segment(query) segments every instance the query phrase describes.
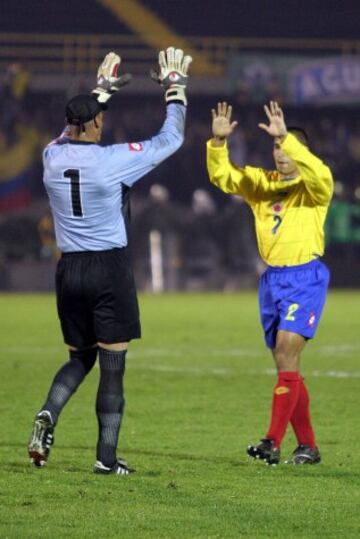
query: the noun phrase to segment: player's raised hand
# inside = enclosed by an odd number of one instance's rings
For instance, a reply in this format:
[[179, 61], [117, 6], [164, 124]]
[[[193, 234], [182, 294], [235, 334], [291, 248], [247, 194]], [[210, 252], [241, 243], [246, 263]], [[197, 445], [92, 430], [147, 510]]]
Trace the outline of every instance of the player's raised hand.
[[110, 97], [122, 87], [130, 82], [132, 78], [131, 74], [127, 73], [123, 75], [119, 75], [119, 69], [121, 62], [121, 57], [114, 52], [110, 52], [105, 57], [98, 69], [97, 76], [97, 86], [92, 92], [100, 103], [106, 103]]
[[173, 47], [169, 47], [164, 51], [159, 51], [159, 72], [153, 69], [150, 71], [150, 75], [153, 80], [158, 83], [166, 90], [165, 99], [167, 103], [174, 101], [179, 101], [185, 105], [187, 104], [185, 93], [185, 91], [188, 81], [188, 70], [193, 58], [189, 55], [184, 55], [183, 49], [177, 49]]
[[217, 105], [217, 109], [212, 109], [212, 130], [214, 138], [224, 139], [230, 135], [238, 124], [239, 123], [235, 121], [231, 122], [232, 112], [232, 106], [227, 104], [226, 102], [219, 102]]
[[264, 130], [270, 135], [274, 137], [285, 137], [287, 134], [287, 130], [282, 109], [280, 107], [276, 101], [270, 101], [269, 106], [265, 105], [264, 108], [267, 117], [269, 121], [269, 125], [262, 123], [258, 124], [259, 127]]

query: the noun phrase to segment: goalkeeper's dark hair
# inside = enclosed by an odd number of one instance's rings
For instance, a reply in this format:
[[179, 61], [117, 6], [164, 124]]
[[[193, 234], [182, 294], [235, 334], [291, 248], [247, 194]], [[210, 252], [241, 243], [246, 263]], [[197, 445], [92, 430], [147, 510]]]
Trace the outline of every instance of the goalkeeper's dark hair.
[[289, 126], [287, 127], [287, 131], [291, 133], [303, 144], [308, 147], [309, 145], [309, 138], [307, 132], [302, 128], [298, 126], [292, 125], [294, 126]]

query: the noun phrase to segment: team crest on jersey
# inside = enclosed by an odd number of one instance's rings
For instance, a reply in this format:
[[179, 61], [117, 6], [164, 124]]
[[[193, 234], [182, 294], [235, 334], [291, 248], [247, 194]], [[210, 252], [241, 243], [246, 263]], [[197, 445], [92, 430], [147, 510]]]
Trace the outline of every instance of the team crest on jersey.
[[313, 324], [314, 326], [316, 320], [316, 316], [314, 312], [311, 312], [308, 320], [308, 326], [313, 327]]
[[282, 209], [282, 204], [279, 202], [275, 202], [277, 203], [273, 204], [273, 210], [275, 213], [279, 213], [281, 212], [283, 208]]
[[140, 152], [143, 151], [143, 146], [142, 144], [138, 142], [133, 142], [135, 143], [129, 143], [128, 146], [130, 151]]

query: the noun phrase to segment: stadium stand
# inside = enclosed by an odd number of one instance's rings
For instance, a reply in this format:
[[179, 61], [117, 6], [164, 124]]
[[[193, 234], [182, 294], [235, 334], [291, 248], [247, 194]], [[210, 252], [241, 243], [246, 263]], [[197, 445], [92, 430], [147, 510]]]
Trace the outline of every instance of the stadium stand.
[[[319, 0], [315, 2], [307, 0], [300, 3], [296, 0], [289, 0], [281, 3], [281, 9], [276, 9], [276, 17], [274, 17], [275, 3], [262, 0], [247, 0], [243, 1], [223, 0], [206, 0], [206, 19], [204, 15], [204, 2], [198, 0], [191, 3], [191, 9], [187, 0], [179, 0], [172, 2], [174, 9], [166, 9], [169, 2], [165, 0], [147, 0], [142, 3], [147, 5], [160, 16], [165, 18], [168, 23], [180, 33], [186, 36], [193, 36], [198, 35], [209, 36], [275, 38], [328, 38], [330, 27], [332, 38], [348, 38], [359, 39], [357, 21], [360, 14], [360, 6], [355, 2], [347, 1], [341, 2], [341, 17], [339, 17], [339, 2], [335, 0]], [[187, 13], [187, 18], [181, 15]]]
[[[300, 3], [295, 0], [289, 0], [280, 7], [274, 18], [274, 7], [272, 3], [261, 0], [247, 0], [239, 2], [224, 0], [219, 4], [218, 0], [206, 0], [206, 19], [204, 15], [204, 2], [199, 0], [192, 1], [190, 6], [188, 0], [142, 0], [141, 4], [146, 7], [180, 34], [184, 36], [219, 36], [269, 38], [328, 38], [331, 26], [331, 37], [335, 39], [358, 39], [358, 23], [360, 12], [360, 6], [355, 2], [344, 0], [341, 4], [341, 16], [339, 16], [339, 2], [335, 0], [317, 0], [317, 2], [306, 0]], [[87, 0], [52, 2], [37, 0], [30, 2], [13, 2], [9, 0], [1, 0], [0, 32], [69, 33], [114, 33], [130, 34], [131, 30], [112, 14], [108, 7], [111, 2]], [[307, 9], [311, 8], [311, 18]], [[123, 2], [112, 2], [117, 5]]]
[[[203, 2], [197, 1], [191, 3], [191, 16], [179, 16], [189, 10], [188, 3], [183, 0], [172, 2], [157, 0], [146, 1], [134, 0], [81, 0], [74, 2], [67, 0], [58, 3], [41, 1], [13, 3], [9, 0], [3, 0], [1, 4], [0, 31], [0, 69], [13, 61], [24, 61], [34, 74], [34, 82], [38, 73], [58, 75], [90, 72], [109, 49], [120, 50], [127, 60], [127, 68], [139, 75], [152, 66], [156, 52], [171, 41], [191, 53], [196, 59], [192, 68], [192, 77], [213, 77], [212, 81], [202, 85], [202, 91], [217, 93], [224, 84], [213, 79], [226, 76], [227, 63], [233, 54], [244, 51], [261, 50], [307, 54], [311, 51], [321, 53], [350, 53], [359, 52], [360, 46], [356, 24], [360, 14], [360, 7], [351, 2], [342, 2], [342, 17], [338, 16], [336, 2], [326, 2], [326, 11], [324, 0], [311, 5], [312, 16], [308, 17], [305, 1], [298, 5], [288, 1], [273, 19], [271, 3], [259, 1], [233, 2], [226, 0], [220, 4], [212, 0], [206, 2], [206, 22], [203, 16]], [[69, 80], [58, 77], [53, 85], [67, 85]], [[46, 79], [42, 78], [38, 85], [47, 84]], [[317, 10], [327, 16], [316, 17]], [[328, 29], [331, 25], [331, 38], [328, 37]], [[289, 12], [297, 14], [289, 18]]]
[[1, 0], [0, 32], [32, 33], [45, 34], [67, 33], [71, 34], [92, 33], [115, 33], [128, 34], [132, 32], [111, 14], [107, 8], [92, 0], [79, 0], [75, 2], [71, 0], [63, 0], [59, 2], [49, 2], [42, 0], [34, 0], [30, 2], [11, 2], [11, 0]]

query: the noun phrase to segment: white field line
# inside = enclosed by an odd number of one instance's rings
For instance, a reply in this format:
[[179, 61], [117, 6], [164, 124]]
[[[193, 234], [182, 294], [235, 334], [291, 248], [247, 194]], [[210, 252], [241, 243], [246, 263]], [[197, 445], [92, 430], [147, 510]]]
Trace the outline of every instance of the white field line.
[[[186, 348], [182, 349], [162, 348], [139, 348], [135, 350], [130, 350], [128, 355], [130, 360], [127, 366], [131, 369], [171, 373], [189, 374], [201, 376], [212, 375], [222, 376], [257, 375], [275, 376], [276, 370], [272, 368], [260, 369], [238, 369], [219, 366], [220, 367], [190, 367], [166, 365], [154, 365], [147, 363], [140, 364], [136, 361], [131, 361], [143, 358], [158, 357], [178, 358], [186, 356]], [[29, 353], [43, 355], [59, 354], [64, 353], [64, 360], [67, 355], [65, 346], [9, 346], [7, 347], [0, 347], [0, 356], [11, 355], [21, 355], [25, 356]], [[207, 355], [213, 357], [219, 357], [223, 359], [230, 357], [237, 357], [245, 360], [251, 357], [263, 357], [269, 354], [265, 348], [261, 349], [248, 349], [244, 348], [226, 349], [211, 349], [207, 350], [202, 348], [198, 350], [203, 355]], [[325, 356], [334, 355], [339, 355], [343, 356], [354, 352], [360, 350], [360, 344], [344, 343], [337, 345], [329, 345], [314, 347], [318, 353]], [[306, 376], [343, 379], [354, 378], [360, 378], [360, 371], [332, 370], [316, 370], [310, 371], [304, 370]], [[310, 356], [310, 346], [307, 355]], [[191, 346], [192, 351], [197, 349]]]
[[[234, 357], [247, 359], [257, 357], [269, 357], [270, 353], [265, 347], [257, 349], [251, 348], [235, 348], [229, 349], [225, 348], [221, 349], [214, 348], [207, 349], [203, 347], [199, 348], [191, 346], [191, 352], [198, 352], [203, 356], [226, 358]], [[360, 352], [360, 344], [346, 343], [344, 344], [334, 345], [308, 346], [305, 350], [305, 356], [310, 359], [313, 352], [322, 356], [326, 357], [339, 355], [340, 356], [350, 355], [356, 352]], [[155, 348], [153, 349], [139, 348], [132, 350], [130, 345], [129, 353], [129, 357], [139, 358], [144, 357], [166, 357], [170, 358], [187, 356], [187, 348], [177, 349]]]
[[[190, 351], [201, 352], [202, 355], [220, 357], [243, 357], [247, 358], [252, 357], [261, 357], [267, 351], [263, 349], [247, 349], [243, 348], [227, 349], [217, 349], [211, 348], [207, 349], [202, 347], [198, 348], [190, 345]], [[180, 349], [178, 348], [142, 348], [140, 347], [133, 351], [130, 344], [129, 354], [132, 357], [182, 357], [187, 354], [187, 348], [185, 347]]]
[[[178, 357], [183, 357], [188, 353], [188, 348], [193, 352], [198, 352], [202, 355], [225, 358], [230, 357], [246, 358], [255, 357], [269, 357], [270, 353], [265, 346], [261, 348], [213, 348], [197, 347], [193, 345], [189, 345], [189, 347], [175, 348], [166, 348], [162, 347], [154, 348], [148, 348], [137, 345], [134, 351], [130, 344], [129, 355], [134, 358], [147, 357], [167, 357], [171, 358]], [[305, 355], [310, 359], [313, 352], [324, 356], [335, 355], [345, 355], [360, 351], [360, 344], [344, 343], [337, 345], [323, 345], [317, 346], [310, 343], [305, 350]], [[29, 353], [36, 354], [41, 354], [66, 353], [66, 345], [60, 345], [58, 346], [0, 346], [0, 354], [25, 354]]]
[[[212, 368], [190, 367], [173, 367], [169, 365], [153, 365], [132, 363], [129, 366], [130, 369], [141, 370], [148, 370], [158, 372], [170, 373], [187, 374], [202, 376], [210, 375], [238, 377], [242, 375], [255, 375], [276, 376], [276, 370], [271, 368], [265, 369], [249, 369], [241, 370], [229, 368], [218, 367]], [[360, 371], [341, 371], [333, 370], [325, 371], [316, 370], [312, 371], [303, 371], [306, 376], [325, 378], [338, 378], [342, 379], [353, 378], [360, 378]]]
[[[225, 358], [232, 357], [244, 358], [246, 359], [254, 357], [268, 357], [270, 354], [266, 347], [260, 348], [221, 348], [223, 349], [211, 348], [207, 349], [203, 347], [198, 348], [190, 345], [191, 352], [198, 352], [202, 355]], [[305, 351], [306, 356], [310, 358], [313, 351], [316, 353], [326, 357], [336, 355], [348, 355], [358, 351], [360, 352], [360, 344], [355, 344], [350, 343], [346, 344], [317, 346], [312, 347], [310, 344]], [[136, 358], [147, 357], [184, 357], [187, 353], [187, 348], [144, 348], [138, 347], [133, 351], [130, 344], [129, 356]]]

